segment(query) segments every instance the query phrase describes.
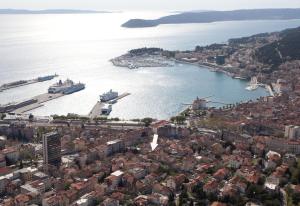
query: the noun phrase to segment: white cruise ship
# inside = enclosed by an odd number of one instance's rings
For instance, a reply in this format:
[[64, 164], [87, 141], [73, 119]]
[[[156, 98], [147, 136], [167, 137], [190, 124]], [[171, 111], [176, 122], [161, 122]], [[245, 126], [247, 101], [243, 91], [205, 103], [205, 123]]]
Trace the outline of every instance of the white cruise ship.
[[117, 98], [118, 96], [118, 92], [115, 92], [111, 90], [108, 92], [104, 93], [101, 95], [100, 96], [100, 101], [102, 102], [106, 102]]
[[79, 83], [75, 84], [72, 80], [67, 79], [65, 82], [62, 82], [61, 80], [57, 83], [49, 87], [48, 92], [49, 93], [58, 93], [69, 94], [85, 89], [85, 84]]

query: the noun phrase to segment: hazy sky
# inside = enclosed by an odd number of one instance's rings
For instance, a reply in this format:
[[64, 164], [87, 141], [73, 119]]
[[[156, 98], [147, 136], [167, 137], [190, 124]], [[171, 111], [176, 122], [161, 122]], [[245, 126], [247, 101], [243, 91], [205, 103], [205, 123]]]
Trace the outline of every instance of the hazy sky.
[[300, 8], [300, 0], [0, 0], [0, 8], [8, 8], [31, 9], [50, 9], [56, 8], [79, 9], [109, 10], [170, 10], [200, 10], [204, 9], [215, 10], [226, 10], [244, 8], [242, 9], [251, 8]]

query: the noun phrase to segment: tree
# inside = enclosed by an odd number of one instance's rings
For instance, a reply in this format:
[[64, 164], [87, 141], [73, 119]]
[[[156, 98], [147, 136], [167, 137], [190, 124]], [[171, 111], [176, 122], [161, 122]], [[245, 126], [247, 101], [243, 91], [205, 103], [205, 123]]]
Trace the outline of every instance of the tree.
[[149, 127], [153, 121], [153, 119], [151, 118], [145, 118], [141, 120], [145, 125], [147, 127]]
[[33, 114], [30, 114], [28, 119], [29, 119], [30, 122], [32, 122], [34, 117]]
[[0, 119], [3, 120], [6, 116], [6, 114], [2, 113], [0, 115]]

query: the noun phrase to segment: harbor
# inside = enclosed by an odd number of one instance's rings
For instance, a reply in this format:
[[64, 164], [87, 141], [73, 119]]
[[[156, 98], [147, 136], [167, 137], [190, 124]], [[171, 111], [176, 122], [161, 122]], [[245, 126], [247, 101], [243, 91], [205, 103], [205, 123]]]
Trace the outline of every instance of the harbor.
[[[12, 102], [4, 105], [0, 105], [0, 112], [7, 113], [23, 114], [43, 106], [45, 105], [43, 103], [71, 94], [82, 90], [85, 89], [85, 84], [78, 82], [80, 83], [75, 83], [71, 80], [67, 79], [67, 80], [63, 82], [60, 80], [56, 83], [49, 87], [47, 93], [41, 94], [27, 100], [15, 103], [16, 102]], [[50, 78], [55, 78], [52, 76], [49, 76], [45, 77], [41, 77], [42, 79], [38, 78], [40, 82], [41, 81], [45, 81]]]

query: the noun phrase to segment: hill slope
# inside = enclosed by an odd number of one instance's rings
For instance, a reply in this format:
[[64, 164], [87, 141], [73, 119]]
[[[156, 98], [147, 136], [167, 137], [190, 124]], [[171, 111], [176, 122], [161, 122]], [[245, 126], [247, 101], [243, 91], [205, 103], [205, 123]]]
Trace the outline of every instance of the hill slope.
[[299, 60], [300, 58], [300, 27], [298, 27], [298, 28], [285, 30], [281, 32], [280, 33], [280, 40], [274, 42], [266, 45], [260, 48], [256, 51], [256, 56], [259, 61], [266, 64], [270, 65], [274, 67], [279, 66], [280, 64], [289, 60]]

